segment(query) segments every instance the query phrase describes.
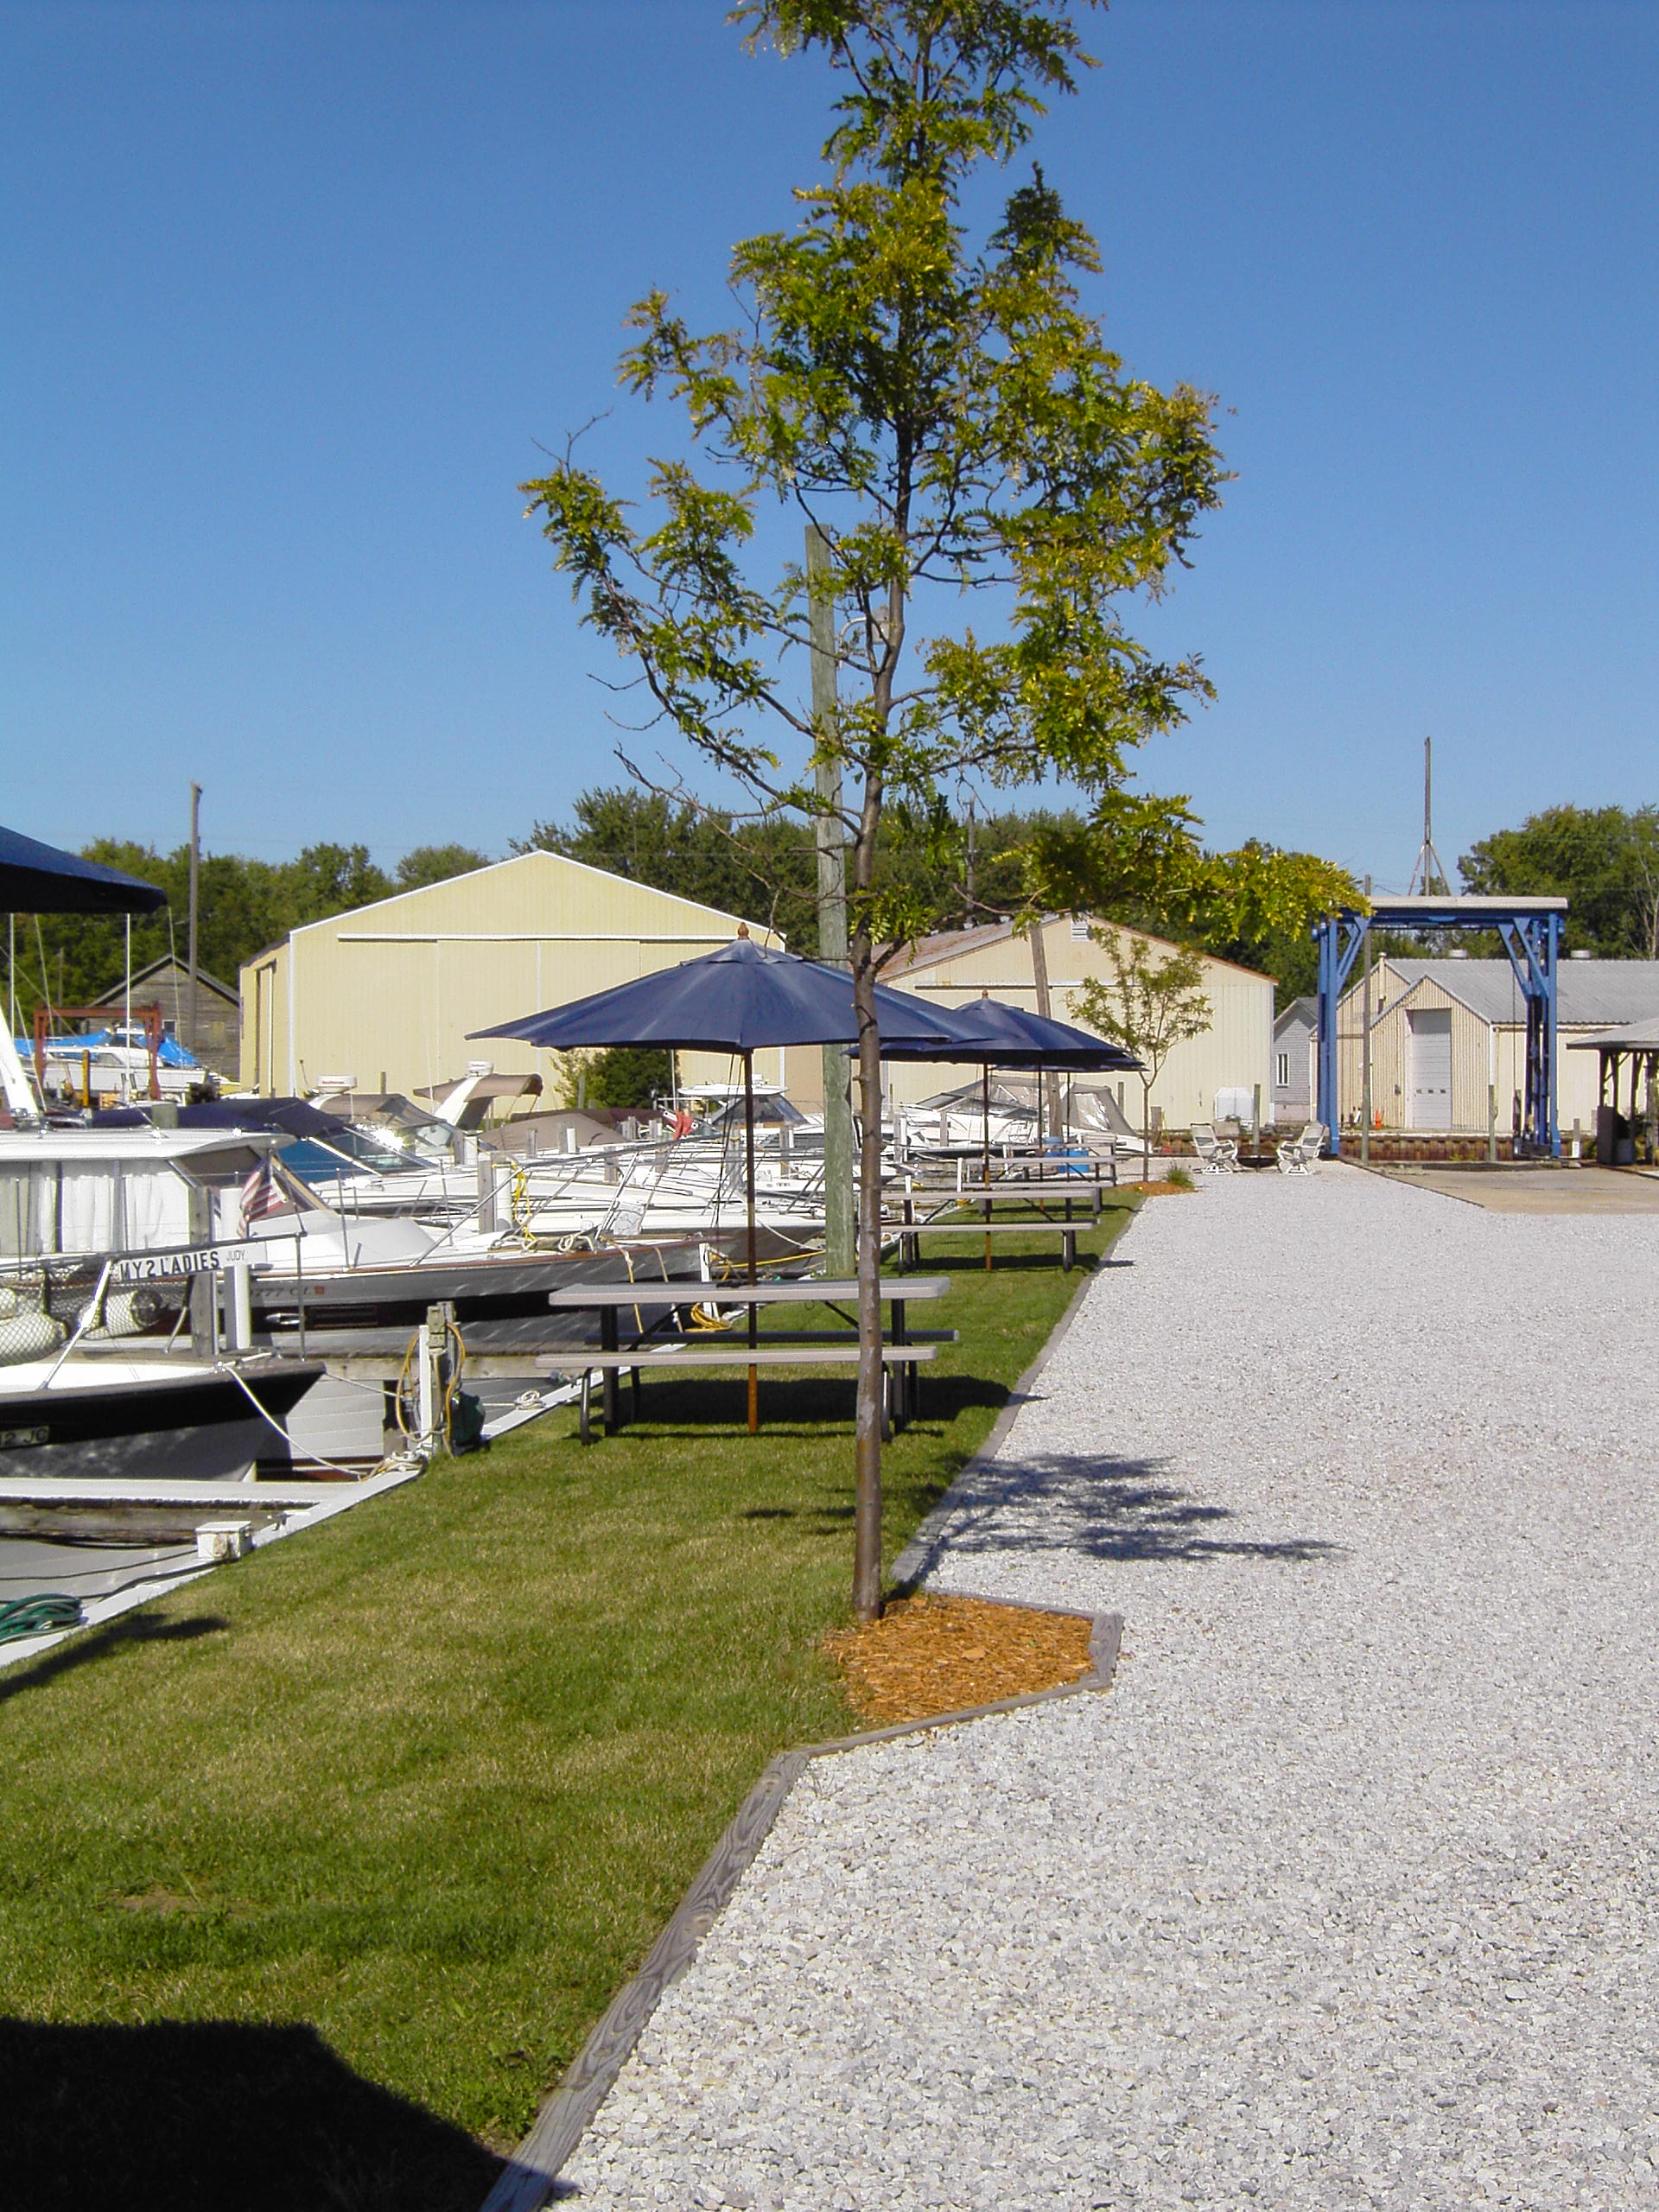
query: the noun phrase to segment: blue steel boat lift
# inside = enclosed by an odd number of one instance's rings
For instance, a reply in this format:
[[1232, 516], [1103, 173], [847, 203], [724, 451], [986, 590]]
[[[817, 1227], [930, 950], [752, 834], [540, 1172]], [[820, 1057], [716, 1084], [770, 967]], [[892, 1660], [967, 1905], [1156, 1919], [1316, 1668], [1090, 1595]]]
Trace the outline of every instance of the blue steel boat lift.
[[1338, 1155], [1342, 1143], [1336, 1020], [1340, 998], [1370, 929], [1379, 927], [1412, 930], [1497, 930], [1505, 947], [1527, 1008], [1527, 1045], [1522, 1141], [1534, 1156], [1560, 1156], [1558, 1111], [1557, 972], [1567, 901], [1562, 897], [1500, 897], [1440, 894], [1375, 899], [1367, 914], [1346, 907], [1313, 925], [1319, 962], [1318, 1117], [1328, 1130], [1331, 1153]]

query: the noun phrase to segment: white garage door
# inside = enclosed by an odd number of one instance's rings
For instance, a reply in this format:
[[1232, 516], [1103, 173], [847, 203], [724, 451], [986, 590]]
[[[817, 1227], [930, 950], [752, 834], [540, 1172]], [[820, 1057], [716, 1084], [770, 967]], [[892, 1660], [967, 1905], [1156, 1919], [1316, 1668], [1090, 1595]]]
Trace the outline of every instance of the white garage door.
[[1452, 1126], [1452, 1038], [1450, 1009], [1408, 1012], [1408, 1076], [1409, 1092], [1408, 1126], [1420, 1130], [1446, 1130]]

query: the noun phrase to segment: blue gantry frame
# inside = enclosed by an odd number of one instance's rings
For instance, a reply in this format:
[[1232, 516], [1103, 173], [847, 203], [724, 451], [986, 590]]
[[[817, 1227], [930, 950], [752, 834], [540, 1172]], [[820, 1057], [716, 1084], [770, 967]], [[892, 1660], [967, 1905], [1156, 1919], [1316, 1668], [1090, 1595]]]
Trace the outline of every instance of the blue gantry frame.
[[1341, 1133], [1337, 1023], [1338, 1005], [1370, 928], [1497, 930], [1503, 942], [1527, 1008], [1527, 1047], [1522, 1134], [1522, 1147], [1533, 1155], [1559, 1158], [1557, 976], [1567, 901], [1543, 898], [1509, 900], [1488, 896], [1449, 896], [1376, 899], [1367, 915], [1346, 908], [1313, 925], [1319, 963], [1318, 1116], [1328, 1131], [1332, 1154], [1340, 1152]]

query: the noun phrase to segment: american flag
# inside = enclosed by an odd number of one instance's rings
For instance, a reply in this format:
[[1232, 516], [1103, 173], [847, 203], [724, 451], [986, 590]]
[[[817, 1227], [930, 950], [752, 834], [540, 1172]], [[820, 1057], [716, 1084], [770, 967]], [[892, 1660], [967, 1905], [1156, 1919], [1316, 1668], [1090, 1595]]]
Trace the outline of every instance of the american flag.
[[290, 1202], [276, 1179], [270, 1160], [262, 1160], [248, 1177], [241, 1190], [241, 1205], [245, 1225], [250, 1226], [257, 1220], [290, 1210]]

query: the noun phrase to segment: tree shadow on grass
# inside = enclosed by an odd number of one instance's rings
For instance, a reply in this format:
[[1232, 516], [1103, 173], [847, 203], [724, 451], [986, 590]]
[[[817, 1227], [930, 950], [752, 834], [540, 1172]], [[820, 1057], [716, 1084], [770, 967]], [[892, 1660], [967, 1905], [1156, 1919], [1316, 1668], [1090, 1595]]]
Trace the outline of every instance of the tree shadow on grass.
[[503, 2163], [460, 2128], [353, 2074], [310, 2027], [213, 2022], [138, 2026], [52, 2025], [0, 2019], [0, 2200], [21, 2212], [83, 2212], [90, 2202], [164, 2207], [176, 2212], [478, 2212]]
[[149, 1610], [136, 1610], [41, 1654], [39, 1657], [0, 1675], [0, 1702], [31, 1689], [43, 1687], [62, 1675], [104, 1658], [131, 1644], [189, 1642], [225, 1630], [229, 1623], [218, 1614], [197, 1614], [181, 1620], [163, 1619]]
[[1168, 1461], [1066, 1454], [1013, 1459], [1003, 1456], [973, 1468], [953, 1489], [947, 1525], [930, 1535], [912, 1579], [919, 1582], [947, 1554], [955, 1557], [988, 1553], [1066, 1553], [1103, 1562], [1173, 1561], [1188, 1563], [1239, 1558], [1292, 1566], [1315, 1566], [1341, 1556], [1344, 1548], [1317, 1538], [1246, 1535], [1231, 1507], [1198, 1497], [1173, 1482]]

